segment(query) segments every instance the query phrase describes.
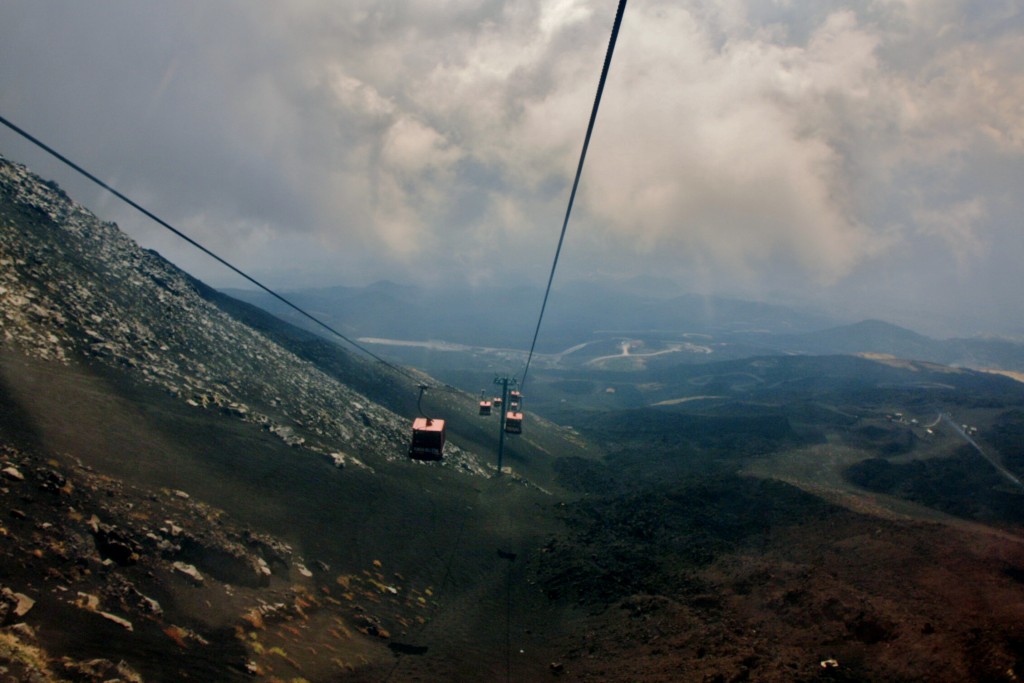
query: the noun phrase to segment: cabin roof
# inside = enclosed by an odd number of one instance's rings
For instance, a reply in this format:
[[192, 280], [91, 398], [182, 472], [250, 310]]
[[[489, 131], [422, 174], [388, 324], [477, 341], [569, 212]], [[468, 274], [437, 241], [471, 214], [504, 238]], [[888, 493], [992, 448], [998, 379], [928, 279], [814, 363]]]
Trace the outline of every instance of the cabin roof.
[[413, 429], [418, 431], [439, 432], [444, 432], [445, 421], [440, 419], [420, 418], [415, 418], [413, 424]]

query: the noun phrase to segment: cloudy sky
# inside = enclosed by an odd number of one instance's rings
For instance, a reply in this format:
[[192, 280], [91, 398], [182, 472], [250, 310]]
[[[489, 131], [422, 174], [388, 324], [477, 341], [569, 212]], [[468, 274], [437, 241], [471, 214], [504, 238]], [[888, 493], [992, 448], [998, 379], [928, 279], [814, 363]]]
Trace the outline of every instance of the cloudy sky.
[[[617, 2], [613, 0], [176, 1], [159, 3], [101, 0], [5, 0], [0, 6], [0, 112], [228, 259], [278, 287], [367, 283], [380, 279], [412, 283], [544, 283], [554, 253]], [[882, 317], [929, 333], [1024, 332], [1024, 0], [634, 0], [627, 9], [556, 281], [662, 276], [684, 290], [830, 307], [846, 315]], [[2, 128], [0, 152], [59, 182], [78, 200], [187, 269], [220, 287], [242, 284]]]

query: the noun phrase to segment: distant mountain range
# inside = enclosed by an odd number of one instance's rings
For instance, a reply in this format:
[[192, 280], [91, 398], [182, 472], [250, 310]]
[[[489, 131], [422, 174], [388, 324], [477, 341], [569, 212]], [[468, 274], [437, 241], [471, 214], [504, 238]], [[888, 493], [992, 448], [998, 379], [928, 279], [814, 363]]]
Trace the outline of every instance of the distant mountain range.
[[[362, 288], [344, 287], [299, 290], [286, 293], [289, 299], [322, 315], [352, 333], [363, 336], [445, 340], [465, 344], [495, 347], [528, 348], [543, 298], [543, 290], [513, 284], [507, 287], [425, 289], [382, 281]], [[788, 308], [725, 298], [690, 295], [673, 297], [639, 294], [604, 283], [571, 283], [556, 289], [549, 302], [538, 347], [542, 352], [558, 352], [568, 346], [601, 334], [659, 334], [673, 336], [691, 333], [716, 334], [743, 332], [797, 333], [818, 329], [835, 322], [816, 313], [803, 312]], [[259, 305], [285, 319], [295, 319], [286, 307], [259, 291], [226, 289], [230, 296]]]
[[[572, 283], [555, 289], [550, 299], [538, 343], [538, 352], [554, 354], [580, 344], [619, 339], [684, 340], [709, 345], [713, 353], [666, 356], [653, 362], [663, 365], [681, 362], [708, 362], [768, 354], [881, 354], [973, 368], [1024, 372], [1024, 343], [994, 338], [934, 339], [884, 321], [867, 320], [848, 325], [816, 312], [763, 303], [697, 295], [665, 296], [637, 292], [637, 287], [618, 288], [609, 283]], [[291, 301], [314, 312], [353, 337], [396, 339], [408, 341], [442, 340], [467, 346], [528, 350], [543, 293], [535, 288], [511, 286], [506, 288], [426, 289], [384, 281], [364, 287], [340, 287], [298, 290], [286, 293]], [[233, 289], [224, 291], [235, 298], [251, 303], [299, 326], [308, 325], [300, 316], [262, 292]], [[572, 359], [585, 362], [588, 353], [607, 353], [607, 343], [576, 354]], [[412, 362], [407, 352], [384, 349]]]
[[1024, 371], [1024, 345], [1014, 341], [992, 338], [957, 338], [937, 340], [889, 323], [877, 320], [867, 320], [856, 323], [797, 335], [779, 335], [769, 341], [769, 347], [785, 352], [816, 354], [857, 353], [884, 354], [911, 360], [918, 360], [977, 369], [996, 369], [1020, 372]]

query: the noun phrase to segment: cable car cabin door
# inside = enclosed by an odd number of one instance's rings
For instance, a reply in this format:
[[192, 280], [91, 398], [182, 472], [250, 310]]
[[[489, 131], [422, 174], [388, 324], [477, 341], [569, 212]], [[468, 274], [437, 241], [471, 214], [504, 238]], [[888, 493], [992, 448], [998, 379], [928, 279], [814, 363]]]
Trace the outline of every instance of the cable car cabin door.
[[416, 418], [413, 423], [412, 440], [409, 449], [409, 457], [413, 459], [438, 461], [442, 460], [445, 441], [445, 421], [440, 419]]

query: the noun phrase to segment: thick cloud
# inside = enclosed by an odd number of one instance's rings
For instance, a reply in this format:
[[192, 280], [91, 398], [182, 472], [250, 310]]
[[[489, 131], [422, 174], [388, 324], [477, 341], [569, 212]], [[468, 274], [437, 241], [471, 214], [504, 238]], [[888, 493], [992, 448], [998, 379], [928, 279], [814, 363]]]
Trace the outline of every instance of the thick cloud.
[[[393, 280], [494, 282], [509, 276], [541, 282], [550, 266], [616, 3], [575, 0], [249, 3], [12, 0], [0, 6], [0, 113], [46, 140], [230, 259], [279, 285]], [[852, 314], [892, 317], [923, 311], [960, 318], [960, 333], [976, 325], [1007, 331], [1022, 318], [1020, 261], [1024, 245], [1019, 226], [1024, 149], [1024, 21], [1019, 1], [652, 0], [628, 6], [569, 235], [560, 276], [654, 274], [672, 277], [684, 288], [753, 296], [800, 296], [812, 303], [840, 305]], [[233, 283], [156, 229], [0, 130], [0, 151], [62, 181], [82, 201], [215, 284]]]

